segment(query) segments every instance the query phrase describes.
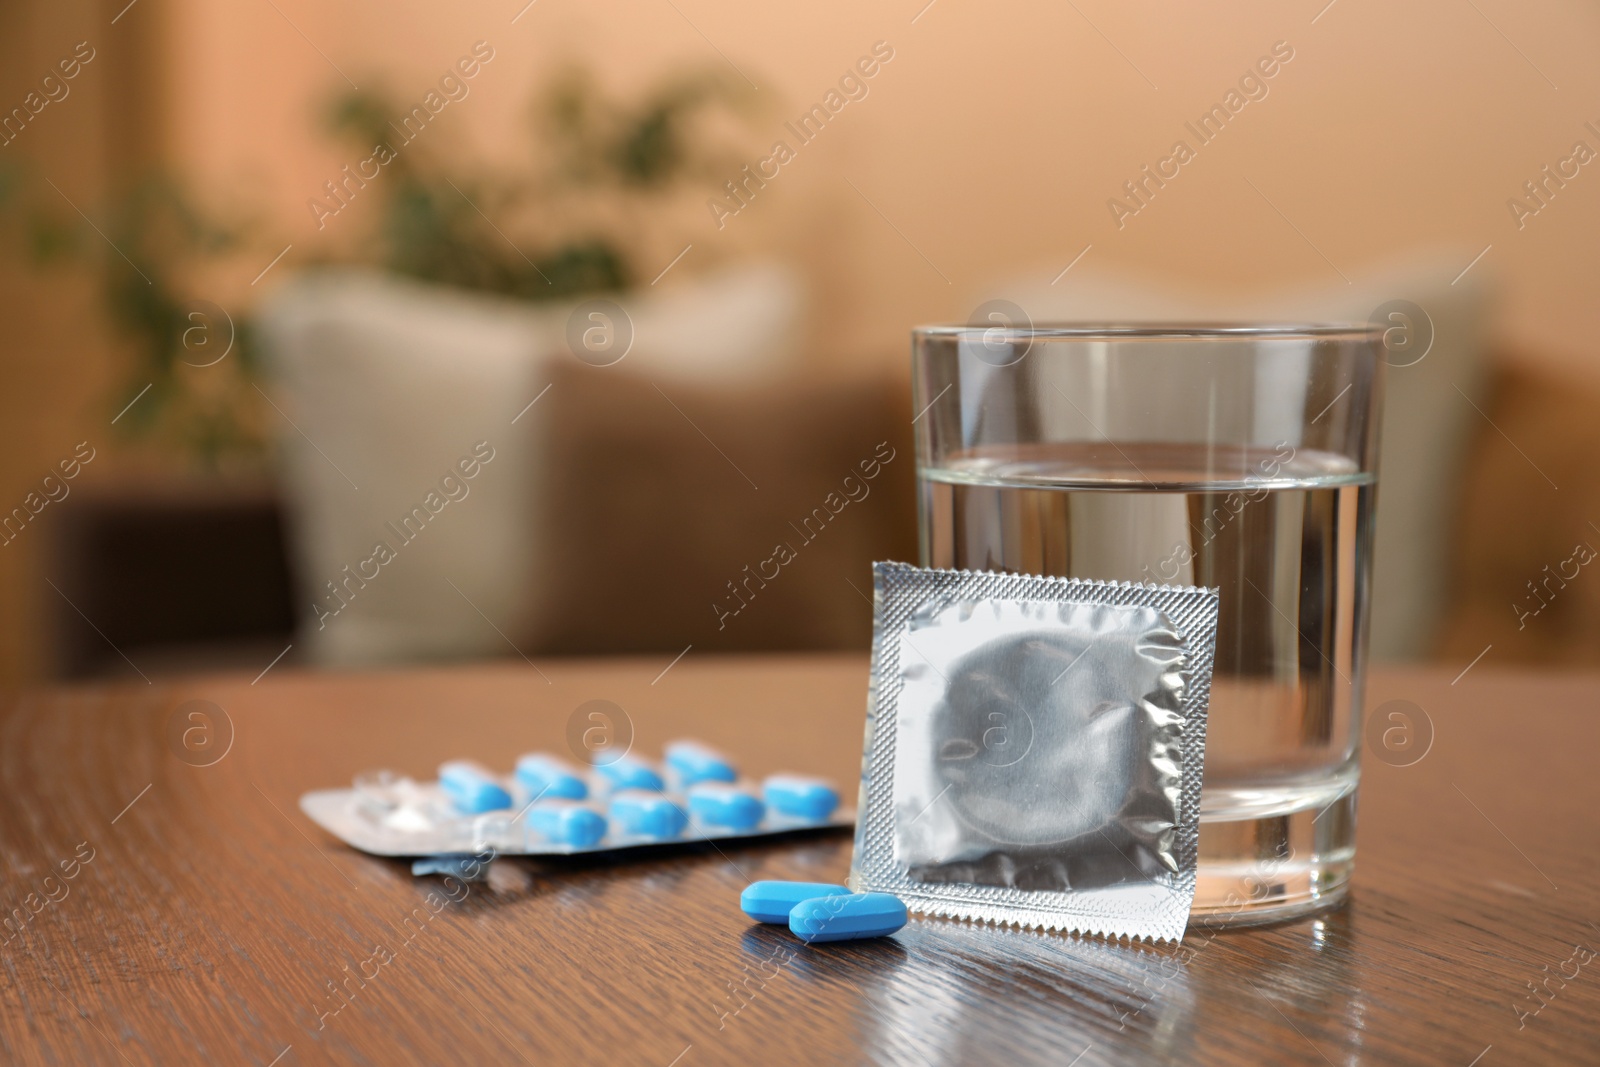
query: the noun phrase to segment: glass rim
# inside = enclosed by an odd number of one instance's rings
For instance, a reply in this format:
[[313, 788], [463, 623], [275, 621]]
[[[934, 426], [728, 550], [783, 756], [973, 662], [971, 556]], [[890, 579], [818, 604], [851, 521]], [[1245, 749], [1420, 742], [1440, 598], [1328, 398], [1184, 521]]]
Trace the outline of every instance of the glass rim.
[[1380, 340], [1388, 327], [1366, 322], [1274, 323], [1207, 322], [1096, 323], [1091, 322], [1047, 322], [1025, 326], [961, 324], [933, 324], [914, 327], [913, 338], [936, 338], [981, 339], [991, 344], [1006, 340], [1038, 340], [1059, 339], [1084, 341], [1101, 340], [1242, 340], [1350, 339]]

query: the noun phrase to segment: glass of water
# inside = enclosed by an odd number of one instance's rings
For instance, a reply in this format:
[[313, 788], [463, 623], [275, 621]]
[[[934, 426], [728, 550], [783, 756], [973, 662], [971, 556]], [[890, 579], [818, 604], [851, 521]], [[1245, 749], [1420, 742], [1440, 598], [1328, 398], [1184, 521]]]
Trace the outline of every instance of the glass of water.
[[937, 327], [914, 331], [913, 354], [922, 563], [926, 566], [1218, 588], [1221, 598], [1203, 783], [1198, 882], [1192, 918], [1215, 924], [1280, 920], [1336, 903], [1346, 894], [1352, 869], [1381, 398], [1382, 330], [1364, 325]]

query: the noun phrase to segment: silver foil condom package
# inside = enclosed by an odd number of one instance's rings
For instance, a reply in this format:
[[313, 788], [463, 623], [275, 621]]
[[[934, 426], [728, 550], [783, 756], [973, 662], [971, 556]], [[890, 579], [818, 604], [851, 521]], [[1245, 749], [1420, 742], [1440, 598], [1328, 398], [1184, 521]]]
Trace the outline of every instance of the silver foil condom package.
[[877, 563], [875, 570], [875, 623], [860, 810], [850, 882], [853, 890], [894, 892], [913, 912], [1119, 937], [1181, 940], [1195, 891], [1200, 791], [1218, 606], [1217, 590], [920, 568], [898, 563]]

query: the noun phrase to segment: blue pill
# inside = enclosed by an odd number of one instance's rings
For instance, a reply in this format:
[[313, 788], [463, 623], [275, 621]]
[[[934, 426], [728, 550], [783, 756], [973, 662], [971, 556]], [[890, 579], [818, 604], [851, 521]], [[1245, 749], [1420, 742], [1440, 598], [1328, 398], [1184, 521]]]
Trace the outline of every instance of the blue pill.
[[567, 762], [547, 753], [531, 753], [523, 756], [517, 761], [515, 773], [517, 781], [535, 797], [542, 799], [556, 798], [582, 800], [588, 797], [588, 788], [586, 783]]
[[606, 819], [585, 805], [561, 800], [537, 803], [526, 814], [527, 824], [549, 842], [583, 848], [592, 847], [604, 837], [607, 829]]
[[818, 898], [802, 901], [793, 908], [789, 917], [789, 927], [796, 936], [809, 943], [872, 938], [891, 934], [901, 929], [907, 922], [908, 914], [904, 903], [892, 894], [870, 892]]
[[595, 764], [595, 768], [607, 781], [613, 790], [636, 789], [660, 792], [665, 788], [665, 784], [659, 773], [642, 761], [625, 756], [609, 762]]
[[611, 799], [610, 816], [624, 833], [660, 839], [678, 838], [687, 824], [687, 815], [677, 804], [656, 792], [635, 790], [620, 792]]
[[793, 907], [803, 902], [821, 897], [850, 895], [850, 889], [839, 884], [767, 880], [751, 883], [740, 895], [740, 909], [749, 917], [763, 923], [788, 924]]
[[749, 790], [722, 782], [702, 782], [689, 788], [687, 796], [691, 815], [704, 824], [736, 830], [748, 830], [758, 826], [765, 814], [765, 804]]
[[832, 784], [824, 779], [780, 774], [765, 778], [763, 793], [767, 805], [780, 815], [811, 821], [825, 821], [839, 805], [839, 794]]
[[464, 812], [474, 814], [508, 808], [512, 805], [512, 797], [499, 783], [494, 775], [481, 765], [469, 760], [452, 760], [441, 764], [438, 770], [440, 786], [455, 807]]
[[684, 788], [703, 781], [716, 781], [732, 783], [738, 778], [735, 768], [720, 752], [699, 742], [691, 740], [680, 740], [668, 744], [664, 751], [665, 762], [676, 771]]

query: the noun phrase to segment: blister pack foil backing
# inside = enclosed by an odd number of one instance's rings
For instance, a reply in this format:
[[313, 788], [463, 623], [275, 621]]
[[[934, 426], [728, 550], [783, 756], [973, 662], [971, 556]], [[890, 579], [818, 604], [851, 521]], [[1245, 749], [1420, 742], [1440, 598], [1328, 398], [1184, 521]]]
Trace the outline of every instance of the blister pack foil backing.
[[860, 807], [851, 887], [893, 893], [923, 914], [1113, 936], [1181, 940], [1195, 889], [1200, 791], [1218, 604], [1217, 590], [920, 568], [898, 563], [875, 564], [875, 628]]

